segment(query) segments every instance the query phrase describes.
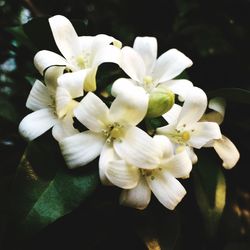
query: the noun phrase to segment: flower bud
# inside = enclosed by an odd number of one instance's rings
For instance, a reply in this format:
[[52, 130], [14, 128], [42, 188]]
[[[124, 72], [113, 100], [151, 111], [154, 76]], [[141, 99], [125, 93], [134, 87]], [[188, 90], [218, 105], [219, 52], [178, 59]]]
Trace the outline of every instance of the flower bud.
[[149, 96], [149, 102], [148, 106], [147, 115], [146, 116], [151, 118], [158, 117], [164, 114], [171, 109], [175, 101], [175, 96], [173, 92], [167, 88], [162, 86], [159, 86], [152, 91]]

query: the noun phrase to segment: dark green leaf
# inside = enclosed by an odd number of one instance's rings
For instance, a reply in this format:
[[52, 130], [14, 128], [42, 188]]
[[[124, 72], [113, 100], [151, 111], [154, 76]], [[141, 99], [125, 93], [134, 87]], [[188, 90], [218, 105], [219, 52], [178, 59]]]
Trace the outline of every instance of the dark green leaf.
[[8, 175], [6, 176], [1, 176], [0, 181], [0, 198], [1, 202], [0, 211], [0, 250], [1, 248], [1, 247], [3, 239], [2, 240], [6, 227], [6, 222], [7, 217], [6, 216], [8, 212], [8, 208], [9, 196], [10, 188], [12, 177], [13, 176]]
[[29, 237], [57, 219], [69, 213], [74, 209], [90, 195], [94, 191], [98, 184], [98, 172], [95, 166], [86, 167], [82, 170], [68, 170], [65, 165], [55, 142], [47, 140], [43, 142], [41, 138], [29, 144], [20, 164], [16, 178], [14, 181], [14, 188], [12, 204], [11, 217], [12, 224], [17, 224], [16, 227], [18, 238]]
[[162, 116], [155, 118], [146, 118], [145, 120], [145, 124], [147, 132], [148, 133], [151, 135], [154, 135], [157, 128], [162, 126], [166, 125], [166, 122]]
[[15, 27], [10, 27], [6, 28], [7, 31], [12, 34], [15, 39], [16, 39], [17, 43], [19, 43], [33, 50], [35, 49], [35, 48], [31, 41], [25, 33], [23, 29], [23, 26], [13, 26]]
[[208, 95], [209, 98], [218, 97], [223, 97], [228, 101], [230, 101], [245, 104], [250, 104], [250, 91], [245, 89], [235, 88], [223, 88], [219, 89], [209, 92]]
[[12, 122], [16, 122], [17, 118], [17, 114], [15, 108], [11, 102], [6, 98], [4, 96], [0, 95], [0, 117], [7, 120]]
[[219, 161], [216, 161], [213, 155], [209, 154], [213, 152], [206, 152], [206, 154], [200, 154], [199, 157], [198, 166], [195, 166], [193, 172], [193, 176], [195, 191], [197, 202], [201, 212], [204, 219], [205, 225], [206, 230], [209, 237], [213, 237], [217, 232], [220, 220], [224, 209], [226, 196], [226, 185], [224, 175], [220, 166]]

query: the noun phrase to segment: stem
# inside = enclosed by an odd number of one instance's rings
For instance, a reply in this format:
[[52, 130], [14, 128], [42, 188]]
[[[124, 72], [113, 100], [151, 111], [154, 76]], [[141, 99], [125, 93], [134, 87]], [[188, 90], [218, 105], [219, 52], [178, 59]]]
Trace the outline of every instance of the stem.
[[45, 15], [33, 4], [32, 0], [23, 0], [24, 2], [31, 11], [35, 17], [41, 17]]

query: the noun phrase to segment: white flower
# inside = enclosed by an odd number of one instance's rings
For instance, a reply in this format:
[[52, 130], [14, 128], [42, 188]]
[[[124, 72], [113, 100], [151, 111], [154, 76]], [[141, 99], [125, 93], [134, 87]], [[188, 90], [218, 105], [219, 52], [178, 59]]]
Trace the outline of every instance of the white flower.
[[[98, 66], [102, 63], [106, 62], [119, 63], [120, 49], [116, 47], [122, 44], [117, 40], [110, 36], [102, 34], [94, 36], [78, 36], [70, 21], [65, 16], [57, 15], [49, 18], [49, 22], [55, 42], [63, 57], [53, 52], [46, 50], [39, 51], [35, 56], [34, 63], [39, 72], [43, 75], [44, 73], [53, 75], [55, 67], [50, 70], [46, 70], [53, 66], [62, 67], [66, 72], [70, 72], [65, 74], [61, 77], [60, 82], [67, 81], [69, 73], [74, 82], [82, 83], [82, 87], [87, 91], [94, 91], [96, 88], [96, 79], [95, 79]], [[117, 46], [110, 45], [112, 43]]]
[[50, 86], [46, 86], [38, 80], [36, 80], [31, 90], [28, 98], [26, 103], [26, 107], [34, 111], [30, 114], [23, 118], [19, 125], [19, 130], [22, 135], [29, 140], [33, 140], [38, 137], [44, 133], [53, 126], [52, 133], [55, 139], [59, 141], [64, 137], [74, 134], [77, 130], [74, 129], [73, 124], [73, 109], [77, 106], [78, 102], [76, 102], [71, 94], [74, 93], [74, 88], [68, 85], [60, 86], [56, 87], [53, 82]]
[[196, 87], [193, 87], [190, 93], [186, 97], [183, 107], [175, 104], [170, 111], [163, 115], [164, 119], [168, 122], [168, 125], [158, 128], [156, 133], [165, 135], [175, 144], [178, 151], [178, 146], [180, 146], [179, 148], [187, 147], [193, 158], [193, 161], [196, 161], [196, 157], [192, 154], [192, 148], [196, 148], [198, 149], [202, 147], [210, 141], [216, 139], [221, 139], [222, 136], [218, 124], [214, 122], [200, 121], [206, 109], [207, 105], [207, 99], [206, 95], [202, 89]]
[[[147, 99], [145, 98], [144, 91], [140, 89], [140, 91], [137, 90], [135, 96], [131, 95], [129, 100], [120, 96], [116, 98], [111, 105], [110, 110], [101, 99], [91, 92], [86, 95], [75, 110], [75, 116], [83, 125], [90, 130], [68, 137], [61, 141], [61, 149], [67, 164], [71, 168], [84, 165], [91, 161], [101, 154], [101, 158], [109, 157], [106, 154], [105, 145], [111, 146], [115, 151], [116, 154], [130, 164], [146, 168], [152, 168], [157, 160], [157, 151], [153, 145], [152, 139], [146, 132], [135, 126], [144, 118], [147, 108]], [[138, 87], [133, 86], [134, 89]]]
[[[230, 169], [235, 166], [238, 161], [240, 157], [239, 151], [238, 151], [236, 147], [230, 139], [223, 135], [222, 134], [222, 138], [213, 140], [206, 145], [206, 146], [210, 147], [214, 147], [215, 150], [219, 156], [223, 161], [223, 167], [227, 169]], [[224, 99], [220, 98], [214, 98], [209, 101], [209, 105], [208, 107], [213, 110], [202, 117], [202, 120], [210, 121], [212, 122], [216, 122], [220, 125], [223, 122], [225, 113], [225, 108], [226, 104]]]
[[131, 79], [118, 79], [114, 84], [114, 92], [115, 96], [125, 93], [122, 84], [126, 85], [129, 81], [133, 84], [141, 87], [145, 89], [147, 94], [153, 92], [155, 88], [159, 87], [170, 90], [184, 99], [188, 91], [193, 85], [190, 81], [182, 79], [180, 80], [171, 80], [180, 74], [183, 70], [192, 65], [192, 61], [182, 53], [175, 49], [171, 49], [166, 52], [157, 59], [157, 40], [153, 37], [137, 37], [134, 42], [133, 48], [126, 46], [121, 49], [121, 59], [120, 66]]
[[103, 171], [110, 182], [124, 189], [128, 189], [122, 192], [120, 200], [122, 204], [140, 209], [146, 208], [150, 200], [152, 191], [159, 201], [166, 207], [171, 210], [175, 208], [176, 206], [182, 199], [186, 193], [186, 191], [179, 181], [175, 178], [187, 178], [192, 168], [192, 163], [186, 151], [181, 151], [183, 152], [174, 155], [174, 153], [172, 145], [168, 138], [164, 136], [156, 135], [153, 139], [155, 146], [160, 151], [159, 160], [155, 164], [154, 168], [152, 169], [137, 168], [126, 163], [126, 161], [120, 159], [114, 155], [110, 155], [109, 159], [106, 163]]

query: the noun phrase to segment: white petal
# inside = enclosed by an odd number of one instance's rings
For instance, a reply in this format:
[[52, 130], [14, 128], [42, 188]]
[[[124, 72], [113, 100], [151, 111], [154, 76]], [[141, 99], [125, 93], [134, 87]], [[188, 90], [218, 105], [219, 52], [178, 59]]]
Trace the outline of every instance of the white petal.
[[69, 93], [66, 89], [62, 87], [58, 87], [56, 91], [56, 112], [59, 118], [62, 118], [69, 110], [69, 108], [68, 108], [72, 100], [72, 98]]
[[99, 174], [101, 182], [104, 185], [113, 185], [109, 180], [106, 175], [106, 169], [109, 162], [109, 161], [116, 160], [120, 159], [117, 154], [116, 154], [112, 145], [110, 144], [105, 143], [102, 149], [99, 160]]
[[95, 57], [93, 63], [94, 66], [98, 66], [103, 63], [115, 63], [119, 65], [120, 65], [121, 57], [121, 50], [118, 48], [112, 45], [109, 45], [102, 48], [97, 51], [96, 50]]
[[68, 64], [65, 59], [61, 56], [51, 51], [46, 50], [42, 50], [38, 52], [37, 52], [34, 58], [34, 65], [41, 75], [43, 75], [45, 70], [50, 67], [53, 66], [62, 66], [66, 67], [67, 63]]
[[108, 163], [106, 169], [106, 175], [110, 182], [119, 187], [125, 189], [130, 189], [135, 187], [138, 183], [140, 175], [139, 169], [126, 163], [124, 160], [120, 159], [121, 160], [114, 160], [108, 161]]
[[151, 191], [148, 186], [144, 178], [140, 178], [140, 180], [135, 188], [128, 190], [123, 190], [120, 196], [120, 204], [124, 205], [125, 206], [131, 207], [142, 210], [143, 209], [145, 209], [148, 205], [150, 201], [151, 197]]
[[225, 113], [225, 109], [226, 103], [224, 98], [217, 97], [212, 99], [209, 102], [209, 103], [208, 107], [213, 110], [219, 112], [224, 118]]
[[59, 77], [58, 80], [58, 84], [62, 87], [66, 89], [70, 94], [72, 98], [75, 98], [83, 96], [83, 92], [84, 84], [85, 79], [89, 71], [90, 70], [81, 70], [74, 72], [70, 73], [66, 73]]
[[156, 135], [153, 137], [153, 141], [154, 141], [156, 146], [160, 148], [159, 149], [162, 153], [162, 158], [167, 158], [165, 159], [172, 157], [173, 153], [173, 146], [169, 139], [166, 136], [162, 135]]
[[169, 125], [163, 126], [156, 129], [157, 134], [162, 135], [169, 136], [167, 135], [171, 134], [169, 135], [174, 134], [176, 133], [176, 126], [173, 124], [174, 125], [170, 124]]
[[204, 113], [206, 109], [207, 105], [207, 97], [205, 93], [202, 89], [195, 87], [193, 87], [191, 92], [186, 96], [186, 100], [185, 101], [178, 119], [178, 124], [177, 129], [183, 126], [197, 122], [202, 116]]
[[52, 134], [53, 136], [58, 142], [65, 138], [73, 135], [79, 133], [79, 131], [74, 128], [73, 125], [73, 118], [69, 115], [64, 118], [65, 119], [60, 120], [56, 123], [52, 129]]
[[171, 210], [173, 210], [176, 206], [182, 199], [185, 195], [186, 191], [179, 181], [166, 171], [161, 171], [161, 172], [155, 175], [153, 180], [151, 177], [147, 177], [146, 179], [149, 186], [152, 191], [158, 200], [167, 208]]
[[60, 145], [62, 153], [67, 164], [69, 168], [73, 168], [83, 166], [87, 164], [93, 160], [97, 157], [98, 157], [101, 152], [103, 146], [105, 142], [105, 138], [100, 134], [96, 133], [92, 133], [91, 131], [87, 131], [80, 133], [66, 138], [60, 141]]
[[135, 41], [134, 42], [133, 48], [139, 53], [143, 60], [145, 64], [146, 70], [147, 73], [151, 75], [152, 70], [156, 61], [157, 55], [157, 41], [155, 37], [136, 37]]
[[119, 42], [118, 40], [111, 36], [110, 36], [103, 34], [99, 34], [95, 36], [93, 40], [92, 47], [92, 52], [97, 51], [103, 47], [104, 47], [111, 44], [112, 43], [114, 43], [118, 41]]
[[143, 77], [145, 76], [146, 72], [146, 70], [145, 65], [143, 60], [137, 52], [131, 48], [126, 46], [121, 49], [121, 62], [120, 67], [124, 70], [126, 74], [134, 80], [138, 82], [143, 82]]
[[186, 150], [181, 151], [183, 152], [178, 153], [169, 159], [167, 158], [164, 159], [161, 164], [162, 168], [163, 168], [176, 178], [185, 178], [189, 177], [189, 175], [192, 169], [192, 162]]
[[89, 70], [84, 82], [84, 90], [88, 92], [90, 91], [93, 92], [96, 90], [96, 75], [98, 67], [94, 67], [87, 69]]
[[185, 149], [189, 156], [192, 162], [192, 164], [193, 164], [197, 163], [198, 159], [198, 158], [194, 151], [192, 147], [186, 146]]
[[219, 125], [223, 122], [225, 113], [225, 108], [226, 104], [225, 99], [218, 97], [210, 100], [209, 103], [208, 107], [213, 110], [212, 112], [205, 114], [202, 118], [202, 120], [204, 120], [213, 122], [217, 122]]
[[188, 80], [182, 79], [178, 79], [180, 80], [170, 80], [159, 85], [159, 86], [163, 85], [167, 87], [172, 91], [180, 97], [178, 98], [182, 101], [185, 100], [187, 95], [192, 91], [193, 87], [193, 83]]
[[[134, 80], [126, 78], [118, 78], [120, 79], [115, 80], [113, 84], [112, 85], [111, 94], [115, 97], [119, 95], [125, 95], [129, 96], [131, 91], [133, 91], [133, 87], [136, 86], [137, 86], [137, 84]], [[128, 93], [128, 89], [130, 90]]]
[[230, 169], [235, 166], [238, 161], [240, 157], [239, 151], [237, 149], [230, 139], [224, 136], [222, 136], [222, 139], [216, 140], [214, 142], [214, 148], [219, 156], [223, 161], [223, 167], [226, 169]]
[[184, 70], [192, 65], [192, 61], [181, 52], [175, 49], [170, 49], [159, 57], [156, 62], [155, 67], [153, 74], [153, 79], [159, 83], [161, 83], [172, 79], [177, 76]]
[[46, 108], [52, 104], [52, 100], [50, 96], [47, 88], [43, 83], [38, 80], [36, 80], [31, 90], [26, 103], [26, 107], [34, 111], [41, 109]]
[[119, 156], [130, 164], [140, 168], [149, 169], [155, 168], [159, 164], [160, 160], [161, 153], [157, 147], [156, 148], [153, 140], [147, 133], [140, 129], [136, 127], [130, 127], [126, 132], [124, 136], [121, 141], [117, 140], [114, 141], [114, 147], [116, 152]]
[[53, 36], [58, 48], [64, 57], [70, 62], [73, 58], [78, 56], [81, 52], [81, 45], [76, 32], [70, 21], [65, 17], [60, 15], [57, 15], [50, 18], [49, 17], [49, 22]]
[[[127, 123], [131, 125], [137, 125], [145, 116], [147, 111], [148, 105], [148, 96], [143, 88], [133, 85], [129, 80], [123, 79], [119, 79], [121, 80], [116, 81], [113, 86], [115, 87], [116, 91], [119, 89], [119, 93], [113, 102], [110, 108], [110, 116], [113, 121], [124, 123]], [[127, 86], [123, 93], [121, 93], [123, 86]], [[118, 86], [120, 84], [121, 88]]]
[[44, 81], [50, 92], [54, 97], [56, 90], [56, 89], [58, 85], [58, 78], [63, 74], [65, 67], [57, 66], [50, 66], [44, 73]]
[[180, 105], [174, 104], [170, 110], [166, 113], [163, 116], [164, 119], [170, 124], [176, 124], [176, 123], [181, 112], [182, 107]]
[[200, 148], [210, 141], [210, 140], [219, 139], [222, 137], [218, 124], [214, 122], [199, 122], [195, 124], [194, 124], [191, 131], [193, 130], [193, 132], [191, 132], [190, 138], [188, 142], [189, 145], [195, 148]]
[[81, 45], [81, 48], [82, 52], [89, 51], [87, 52], [91, 51], [93, 42], [95, 38], [95, 36], [79, 36], [78, 38]]
[[44, 133], [56, 124], [57, 120], [56, 116], [54, 114], [53, 110], [48, 108], [49, 109], [41, 109], [30, 114], [23, 118], [19, 125], [19, 131], [23, 136], [29, 140], [33, 140], [38, 137]]
[[106, 126], [108, 122], [108, 115], [109, 111], [107, 106], [105, 104], [101, 99], [91, 92], [89, 92], [82, 100], [78, 106], [75, 110], [74, 114], [79, 121], [89, 129], [95, 132], [101, 132]]

